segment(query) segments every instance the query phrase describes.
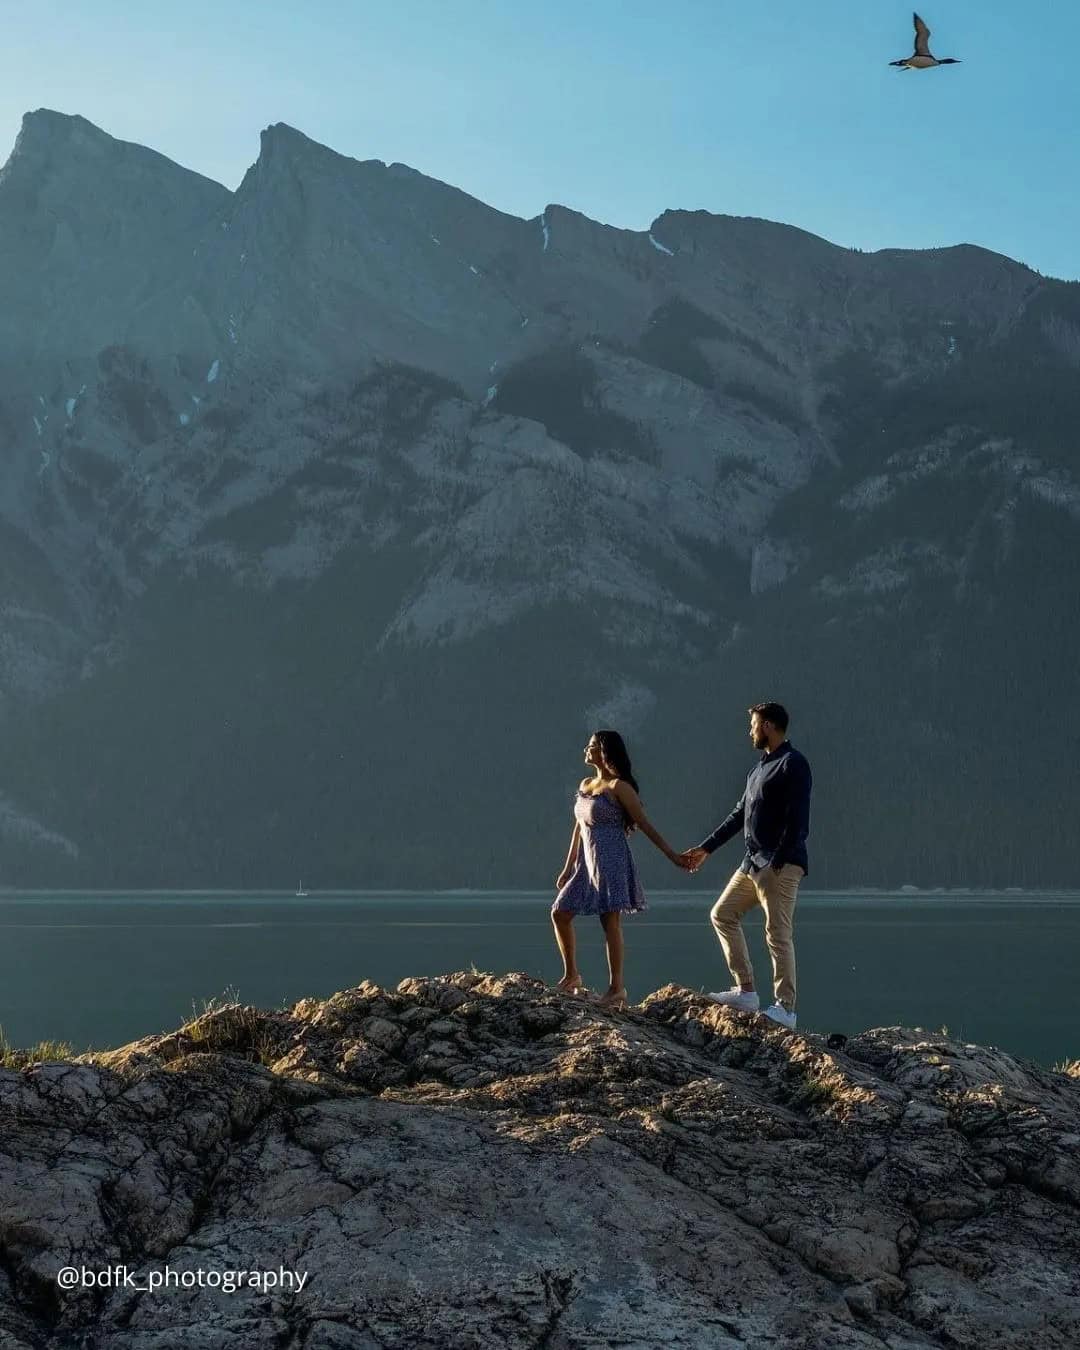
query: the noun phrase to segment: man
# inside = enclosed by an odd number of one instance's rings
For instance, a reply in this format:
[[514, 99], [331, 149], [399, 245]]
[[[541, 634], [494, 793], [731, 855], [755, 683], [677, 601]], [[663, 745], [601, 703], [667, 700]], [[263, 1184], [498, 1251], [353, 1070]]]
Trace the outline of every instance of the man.
[[808, 871], [806, 844], [812, 779], [808, 760], [787, 740], [788, 714], [780, 704], [770, 701], [750, 708], [750, 737], [755, 748], [764, 752], [748, 776], [745, 790], [732, 812], [700, 845], [686, 850], [680, 857], [693, 872], [723, 843], [743, 831], [746, 854], [712, 910], [711, 919], [735, 983], [729, 991], [709, 994], [718, 1003], [745, 1011], [758, 1012], [760, 1004], [740, 920], [757, 903], [765, 910], [765, 935], [772, 962], [775, 1000], [764, 1015], [790, 1030], [796, 1026], [796, 969], [792, 932], [798, 885]]

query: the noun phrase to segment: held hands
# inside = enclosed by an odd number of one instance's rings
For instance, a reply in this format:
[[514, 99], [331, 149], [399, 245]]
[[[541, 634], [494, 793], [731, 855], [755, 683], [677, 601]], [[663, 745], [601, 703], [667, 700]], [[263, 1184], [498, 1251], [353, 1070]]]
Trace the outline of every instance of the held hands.
[[696, 872], [709, 856], [706, 850], [700, 847], [692, 847], [675, 856], [673, 860], [680, 867], [692, 873]]

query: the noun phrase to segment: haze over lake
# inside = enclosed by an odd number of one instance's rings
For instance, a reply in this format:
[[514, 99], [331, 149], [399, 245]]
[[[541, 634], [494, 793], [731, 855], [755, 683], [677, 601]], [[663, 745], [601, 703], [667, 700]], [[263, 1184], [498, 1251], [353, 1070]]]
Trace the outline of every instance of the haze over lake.
[[[367, 978], [390, 987], [406, 976], [446, 973], [471, 967], [495, 971], [522, 970], [553, 981], [560, 973], [548, 919], [550, 893], [399, 893], [294, 896], [245, 893], [32, 894], [0, 896], [0, 1026], [15, 1045], [58, 1037], [79, 1048], [111, 1046], [178, 1025], [208, 1000], [234, 990], [242, 1001], [273, 1008], [309, 995], [325, 996]], [[1080, 1055], [1080, 1034], [1067, 1010], [1066, 985], [1080, 960], [1080, 892], [870, 894], [806, 892], [799, 899], [796, 922], [800, 1030], [857, 1032], [871, 1026], [918, 1025], [1050, 1063]], [[669, 982], [715, 990], [731, 983], [707, 918], [715, 892], [651, 892], [649, 913], [627, 920], [627, 986], [634, 1000]], [[582, 971], [594, 990], [607, 982], [598, 923], [585, 919], [578, 924]], [[766, 993], [769, 968], [759, 912], [746, 921], [760, 989]]]

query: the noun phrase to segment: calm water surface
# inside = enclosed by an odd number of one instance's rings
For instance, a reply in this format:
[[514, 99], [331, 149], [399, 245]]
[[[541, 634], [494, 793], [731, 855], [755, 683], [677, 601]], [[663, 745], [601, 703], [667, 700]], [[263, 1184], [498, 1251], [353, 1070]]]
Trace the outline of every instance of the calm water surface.
[[[0, 1026], [16, 1046], [56, 1037], [81, 1048], [117, 1045], [148, 1033], [173, 1028], [211, 998], [232, 990], [244, 1001], [272, 1008], [308, 995], [324, 996], [368, 978], [390, 987], [406, 976], [444, 973], [462, 969], [523, 970], [549, 980], [560, 974], [548, 917], [550, 894], [420, 893], [291, 896], [244, 894], [52, 894], [0, 895]], [[1076, 1018], [1074, 986], [1080, 959], [1080, 893], [864, 895], [804, 892], [798, 903], [796, 924], [801, 1028], [852, 1033], [871, 1026], [906, 1024], [938, 1030], [1048, 1062], [1080, 1057], [1080, 1019]], [[668, 981], [714, 990], [730, 983], [707, 917], [715, 895], [651, 892], [649, 913], [627, 919], [627, 986], [637, 999]], [[594, 989], [607, 982], [598, 922], [578, 920], [582, 972]], [[759, 912], [746, 923], [760, 988], [766, 990], [769, 968]]]

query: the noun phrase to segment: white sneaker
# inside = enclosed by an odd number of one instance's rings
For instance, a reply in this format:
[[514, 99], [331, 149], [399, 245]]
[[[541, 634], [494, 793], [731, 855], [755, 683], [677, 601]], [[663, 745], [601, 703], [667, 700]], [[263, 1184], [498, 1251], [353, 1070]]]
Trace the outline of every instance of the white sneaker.
[[755, 991], [744, 992], [737, 985], [728, 990], [723, 992], [709, 992], [707, 996], [716, 1003], [742, 1011], [757, 1012], [760, 1007], [759, 995]]
[[764, 1010], [763, 1015], [788, 1029], [794, 1029], [796, 1025], [796, 1014], [777, 1002]]

